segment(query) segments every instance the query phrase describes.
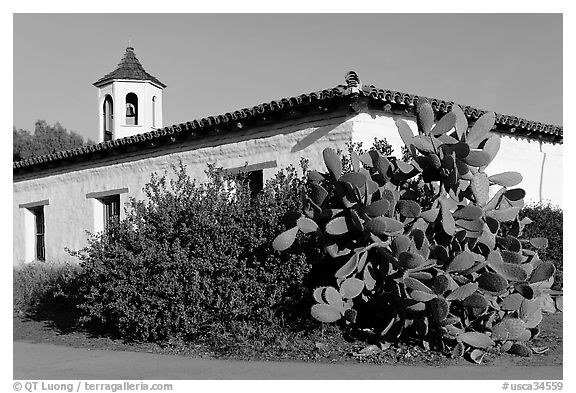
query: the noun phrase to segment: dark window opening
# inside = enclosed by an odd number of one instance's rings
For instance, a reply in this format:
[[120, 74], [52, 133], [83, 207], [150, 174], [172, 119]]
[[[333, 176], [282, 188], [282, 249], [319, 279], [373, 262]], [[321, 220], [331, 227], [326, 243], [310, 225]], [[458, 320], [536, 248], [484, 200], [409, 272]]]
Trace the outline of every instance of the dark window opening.
[[43, 206], [38, 206], [29, 210], [34, 214], [34, 219], [35, 223], [34, 227], [35, 243], [35, 256], [36, 260], [45, 261], [45, 226], [44, 211]]
[[120, 195], [113, 195], [102, 199], [101, 200], [104, 206], [104, 231], [112, 221], [117, 222], [120, 218]]
[[153, 127], [155, 127], [157, 126], [156, 115], [156, 99], [155, 95], [152, 99], [152, 121]]
[[138, 96], [134, 93], [128, 93], [126, 96], [126, 125], [138, 125]]
[[247, 172], [242, 172], [237, 175], [237, 181], [243, 184], [247, 184], [249, 188], [251, 197], [254, 198], [263, 190], [264, 181], [263, 180], [263, 170], [257, 170], [253, 171]]
[[103, 118], [104, 130], [104, 141], [112, 140], [113, 126], [113, 103], [112, 99], [110, 95], [106, 95], [103, 105], [103, 114], [104, 120]]

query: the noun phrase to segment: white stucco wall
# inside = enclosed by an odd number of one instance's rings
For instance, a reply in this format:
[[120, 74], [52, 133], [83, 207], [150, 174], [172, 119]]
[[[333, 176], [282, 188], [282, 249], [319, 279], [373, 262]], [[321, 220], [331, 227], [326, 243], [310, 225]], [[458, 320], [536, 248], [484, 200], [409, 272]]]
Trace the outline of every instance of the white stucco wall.
[[[206, 164], [213, 163], [227, 169], [275, 161], [276, 167], [263, 169], [265, 179], [272, 177], [278, 170], [291, 164], [298, 168], [301, 156], [310, 159], [309, 168], [325, 171], [322, 155], [324, 148], [329, 147], [346, 151], [346, 143], [362, 141], [365, 149], [371, 148], [374, 138], [385, 138], [394, 148], [394, 155], [400, 157], [402, 142], [394, 122], [398, 115], [382, 112], [348, 115], [337, 113], [286, 122], [202, 139], [142, 152], [125, 153], [98, 163], [88, 162], [50, 170], [48, 175], [23, 175], [15, 178], [13, 203], [14, 217], [14, 265], [29, 261], [34, 251], [26, 241], [34, 229], [29, 213], [19, 205], [48, 199], [50, 203], [44, 207], [46, 231], [46, 260], [64, 260], [70, 258], [63, 248], [79, 249], [87, 243], [85, 231], [96, 232], [102, 230], [102, 205], [98, 200], [86, 198], [86, 194], [128, 188], [128, 192], [120, 195], [122, 205], [131, 197], [144, 199], [142, 188], [149, 180], [152, 173], [171, 173], [170, 167], [181, 160], [187, 166], [190, 176], [201, 182], [206, 181]], [[508, 171], [517, 171], [523, 174], [524, 180], [519, 186], [527, 191], [526, 201], [551, 201], [562, 208], [562, 146], [503, 135], [499, 154], [487, 169], [488, 175]], [[417, 128], [413, 118], [404, 118], [416, 133]]]
[[[501, 139], [501, 146], [498, 154], [491, 164], [486, 168], [486, 172], [490, 175], [508, 171], [515, 171], [523, 174], [523, 181], [517, 187], [523, 188], [526, 192], [525, 203], [537, 202], [549, 203], [563, 207], [562, 194], [563, 190], [562, 183], [563, 179], [562, 156], [562, 145], [539, 141], [522, 137], [517, 137], [506, 134], [499, 134]], [[395, 157], [401, 157], [401, 148], [403, 144], [394, 121], [400, 116], [380, 112], [378, 113], [361, 113], [353, 119], [354, 132], [353, 137], [353, 142], [362, 142], [365, 149], [371, 148], [375, 138], [381, 139], [385, 138], [393, 147]], [[414, 118], [407, 118], [403, 117], [412, 129], [415, 135], [417, 134], [417, 126]], [[492, 195], [501, 187], [495, 186], [491, 188]]]
[[563, 206], [562, 196], [563, 188], [562, 145], [538, 141], [520, 137], [514, 137], [506, 135], [500, 135], [501, 139], [500, 151], [492, 163], [487, 167], [486, 172], [491, 175], [507, 171], [515, 171], [523, 174], [523, 181], [517, 187], [523, 188], [526, 192], [525, 202], [548, 202], [561, 207]]
[[395, 123], [396, 119], [401, 118], [405, 120], [417, 135], [417, 126], [414, 119], [397, 115], [387, 114], [380, 112], [372, 113], [359, 113], [353, 120], [354, 128], [353, 139], [353, 143], [362, 142], [362, 148], [368, 150], [373, 144], [375, 139], [386, 139], [389, 144], [393, 146], [393, 155], [399, 158], [401, 157], [401, 148], [404, 144], [399, 134]]
[[44, 206], [45, 224], [46, 260], [59, 261], [70, 259], [64, 247], [76, 250], [85, 246], [87, 237], [85, 231], [96, 232], [102, 229], [101, 218], [101, 204], [96, 200], [86, 198], [86, 194], [124, 188], [128, 188], [128, 192], [120, 195], [122, 206], [131, 196], [140, 199], [145, 198], [141, 188], [150, 180], [151, 173], [171, 172], [171, 164], [176, 164], [181, 160], [187, 167], [190, 176], [201, 182], [206, 180], [206, 163], [212, 163], [225, 168], [233, 168], [276, 160], [277, 167], [263, 170], [265, 179], [271, 177], [280, 169], [292, 164], [298, 168], [300, 157], [310, 158], [310, 168], [325, 171], [321, 152], [328, 146], [344, 150], [352, 137], [352, 126], [343, 115], [325, 119], [316, 119], [258, 128], [233, 135], [223, 135], [216, 138], [207, 138], [199, 142], [190, 142], [188, 146], [165, 147], [156, 152], [134, 153], [101, 165], [86, 163], [81, 167], [65, 168], [59, 172], [53, 169], [48, 176], [30, 176], [15, 179], [13, 205], [13, 235], [14, 265], [30, 261], [30, 252], [26, 253], [26, 246], [33, 233], [33, 226], [26, 225], [27, 209], [18, 206], [48, 199], [50, 204]]

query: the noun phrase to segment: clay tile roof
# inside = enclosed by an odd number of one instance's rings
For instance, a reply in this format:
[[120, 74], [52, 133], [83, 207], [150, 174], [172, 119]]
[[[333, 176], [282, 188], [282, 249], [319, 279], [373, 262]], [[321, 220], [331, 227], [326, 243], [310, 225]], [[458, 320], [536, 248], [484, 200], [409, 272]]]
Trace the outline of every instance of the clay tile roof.
[[135, 55], [133, 47], [127, 47], [124, 56], [115, 70], [107, 74], [92, 85], [96, 86], [100, 86], [117, 79], [122, 79], [137, 80], [150, 81], [164, 88], [167, 86], [161, 82], [155, 77], [145, 71], [143, 67]]
[[[392, 104], [397, 105], [408, 110], [413, 110], [420, 96], [416, 95], [377, 88], [372, 85], [363, 85], [355, 71], [350, 71], [345, 78], [346, 84], [293, 97], [285, 98], [219, 115], [189, 121], [185, 123], [173, 125], [145, 133], [65, 151], [13, 162], [13, 171], [40, 166], [73, 157], [82, 156], [86, 157], [93, 153], [98, 152], [106, 153], [124, 146], [141, 144], [152, 141], [158, 141], [178, 135], [186, 134], [192, 137], [203, 137], [210, 129], [218, 126], [231, 127], [230, 132], [234, 132], [234, 127], [238, 122], [268, 115], [277, 112], [288, 111], [294, 108], [316, 104], [320, 105], [332, 101], [350, 98], [354, 100], [360, 97], [385, 105]], [[496, 113], [496, 124], [500, 133], [523, 135], [533, 138], [550, 140], [556, 143], [563, 143], [563, 127], [531, 121], [514, 116], [504, 115]], [[448, 113], [456, 103], [433, 98], [428, 99], [435, 112]], [[475, 121], [486, 111], [468, 106], [460, 105], [468, 120]], [[131, 56], [136, 59], [133, 53], [128, 54], [128, 47], [127, 54], [123, 60]], [[104, 77], [100, 81], [105, 80], [116, 71]]]

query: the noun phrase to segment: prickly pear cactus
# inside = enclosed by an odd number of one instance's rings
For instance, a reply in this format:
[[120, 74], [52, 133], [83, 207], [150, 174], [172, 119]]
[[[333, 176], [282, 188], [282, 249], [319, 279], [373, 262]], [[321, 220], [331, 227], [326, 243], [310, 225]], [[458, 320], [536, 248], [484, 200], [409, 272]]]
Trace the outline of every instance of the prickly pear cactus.
[[[382, 342], [414, 337], [451, 355], [468, 353], [475, 359], [481, 359], [484, 350], [508, 351], [526, 356], [530, 349], [525, 344], [538, 332], [537, 327], [542, 318], [541, 298], [549, 295], [555, 265], [539, 259], [538, 250], [547, 247], [547, 239], [537, 238], [526, 241], [518, 239], [529, 220], [518, 218], [525, 191], [516, 187], [522, 180], [520, 173], [510, 172], [489, 175], [485, 170], [495, 157], [500, 147], [500, 138], [491, 132], [495, 122], [495, 113], [485, 113], [470, 128], [460, 107], [455, 106], [434, 125], [434, 114], [428, 100], [420, 99], [417, 106], [418, 130], [416, 135], [404, 120], [396, 120], [397, 127], [409, 153], [409, 161], [386, 157], [374, 150], [361, 154], [351, 153], [349, 171], [344, 171], [339, 154], [328, 147], [323, 154], [328, 173], [309, 172], [309, 190], [303, 213], [294, 226], [278, 236], [273, 245], [280, 252], [290, 247], [299, 232], [314, 234], [336, 266], [333, 285], [315, 289], [311, 315], [321, 322], [340, 322], [345, 329], [369, 331]], [[437, 191], [431, 208], [423, 209], [413, 191], [405, 187], [406, 183], [420, 175], [425, 184]], [[490, 198], [490, 187], [499, 188]]]

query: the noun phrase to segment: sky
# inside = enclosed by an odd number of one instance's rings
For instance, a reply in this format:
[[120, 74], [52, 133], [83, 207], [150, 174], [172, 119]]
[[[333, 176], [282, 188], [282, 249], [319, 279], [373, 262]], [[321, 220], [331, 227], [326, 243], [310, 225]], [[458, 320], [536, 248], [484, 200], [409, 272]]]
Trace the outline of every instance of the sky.
[[346, 72], [352, 69], [358, 73], [362, 82], [382, 88], [447, 100], [474, 107], [556, 125], [562, 125], [563, 14], [372, 14], [13, 14], [13, 126], [33, 131], [35, 121], [41, 119], [51, 124], [59, 122], [66, 128], [93, 140], [97, 140], [98, 124], [97, 89], [91, 84], [117, 67], [130, 41], [144, 69], [168, 86], [163, 93], [163, 114], [165, 126], [253, 106], [269, 101], [333, 87], [343, 83]]

